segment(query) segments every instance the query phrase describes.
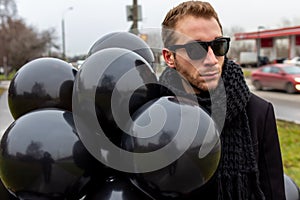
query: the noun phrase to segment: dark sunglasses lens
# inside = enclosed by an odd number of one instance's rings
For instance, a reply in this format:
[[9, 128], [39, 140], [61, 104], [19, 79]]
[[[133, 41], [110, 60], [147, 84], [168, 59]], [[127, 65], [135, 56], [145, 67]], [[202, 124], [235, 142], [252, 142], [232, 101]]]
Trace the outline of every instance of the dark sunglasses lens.
[[220, 39], [215, 41], [211, 44], [213, 45], [211, 46], [213, 51], [216, 56], [223, 56], [228, 52], [229, 48], [229, 44], [227, 40], [225, 39]]
[[207, 55], [208, 47], [206, 44], [202, 44], [198, 42], [194, 42], [192, 43], [186, 44], [185, 48], [189, 57], [191, 58], [189, 59], [196, 60], [201, 59], [205, 57]]

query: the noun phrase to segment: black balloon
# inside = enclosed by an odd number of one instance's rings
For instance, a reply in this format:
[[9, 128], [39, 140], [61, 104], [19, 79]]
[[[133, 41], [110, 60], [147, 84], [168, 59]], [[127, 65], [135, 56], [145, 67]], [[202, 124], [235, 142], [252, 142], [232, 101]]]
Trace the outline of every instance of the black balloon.
[[103, 49], [116, 47], [121, 48], [127, 49], [133, 51], [141, 56], [151, 65], [154, 61], [154, 57], [153, 53], [151, 49], [146, 42], [136, 35], [128, 32], [114, 32], [107, 34], [102, 37], [95, 42], [90, 49], [87, 55], [91, 55], [96, 52]]
[[3, 184], [1, 180], [0, 181], [0, 199], [3, 200], [17, 200], [17, 198], [8, 191]]
[[39, 58], [29, 62], [20, 68], [15, 75], [10, 84], [8, 92], [8, 98], [9, 108], [14, 119], [16, 119], [26, 113], [36, 109], [54, 107], [72, 111], [72, 95], [73, 85], [77, 71], [78, 70], [66, 62], [56, 58], [45, 57], [43, 58]]
[[[130, 177], [133, 183], [155, 199], [191, 199], [192, 196], [196, 196], [197, 192], [212, 178], [218, 166], [220, 157], [221, 149], [218, 130], [216, 129], [215, 124], [206, 111], [202, 109], [193, 101], [182, 98], [177, 98], [171, 97], [163, 97], [149, 102], [137, 110], [133, 116], [133, 123], [129, 126], [131, 127], [129, 132], [132, 136], [128, 135], [124, 135], [122, 139], [123, 147], [129, 151], [140, 153], [158, 152], [156, 159], [152, 160], [144, 159], [143, 163], [136, 163], [137, 173], [132, 173]], [[140, 173], [139, 169], [145, 169], [149, 166], [153, 166], [154, 170], [147, 172]], [[164, 167], [159, 165], [166, 162]], [[163, 149], [166, 145], [171, 145], [167, 148]], [[138, 162], [138, 160], [133, 159], [132, 162]], [[189, 145], [186, 150], [184, 145]], [[172, 158], [175, 160], [168, 160]], [[176, 154], [177, 152], [182, 154]]]
[[105, 180], [100, 180], [93, 182], [91, 182], [89, 189], [84, 199], [85, 200], [154, 200], [137, 188], [125, 177], [121, 175], [110, 175], [112, 176], [108, 176]]
[[286, 200], [300, 200], [300, 190], [298, 186], [292, 179], [292, 178], [285, 174], [284, 175], [284, 180], [285, 188]]
[[[89, 107], [96, 110], [99, 123], [104, 132], [111, 141], [117, 145], [120, 145], [120, 128], [124, 127], [131, 114], [142, 105], [150, 100], [158, 97], [159, 93], [157, 82], [157, 78], [153, 70], [146, 61], [142, 57], [135, 53], [126, 49], [116, 48], [108, 48], [95, 53], [86, 59], [79, 71], [75, 80], [73, 95], [73, 105], [76, 109], [76, 113], [81, 114], [83, 118], [87, 118]], [[78, 130], [79, 136], [86, 137], [86, 132], [82, 132]]]
[[[1, 141], [1, 148], [0, 161], [1, 159], [0, 172], [1, 178], [6, 188], [12, 193], [21, 199], [77, 199], [83, 195], [81, 192], [90, 179], [83, 166], [79, 164], [81, 159], [77, 158], [90, 155], [80, 147], [80, 141], [74, 125], [73, 116], [71, 112], [57, 109], [41, 109], [25, 114], [12, 123], [5, 132]], [[90, 159], [84, 158], [85, 162]], [[94, 164], [91, 162], [84, 165]]]

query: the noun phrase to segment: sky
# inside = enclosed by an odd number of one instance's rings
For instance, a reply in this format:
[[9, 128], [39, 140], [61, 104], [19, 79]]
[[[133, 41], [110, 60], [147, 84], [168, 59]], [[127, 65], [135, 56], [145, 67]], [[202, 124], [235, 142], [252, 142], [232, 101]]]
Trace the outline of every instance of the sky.
[[[35, 28], [39, 31], [47, 30], [53, 28], [56, 30], [57, 44], [61, 45], [62, 32], [61, 23], [63, 18], [65, 22], [65, 30], [66, 52], [67, 56], [72, 56], [86, 54], [94, 43], [100, 38], [106, 34], [117, 31], [128, 31], [132, 22], [128, 22], [126, 16], [126, 5], [132, 5], [133, 0], [15, 0], [17, 7], [19, 17], [23, 18], [26, 24]], [[246, 32], [257, 31], [258, 26], [263, 26], [267, 29], [282, 27], [285, 21], [289, 21], [291, 26], [300, 25], [300, 1], [296, 0], [275, 1], [273, 0], [250, 0], [206, 0], [211, 3], [218, 13], [219, 17], [224, 29], [234, 27], [242, 27]], [[142, 7], [142, 20], [139, 24], [139, 29], [145, 29], [152, 28], [159, 29], [162, 21], [166, 13], [175, 6], [185, 0], [138, 0], [138, 4]], [[70, 6], [74, 9], [69, 10]]]

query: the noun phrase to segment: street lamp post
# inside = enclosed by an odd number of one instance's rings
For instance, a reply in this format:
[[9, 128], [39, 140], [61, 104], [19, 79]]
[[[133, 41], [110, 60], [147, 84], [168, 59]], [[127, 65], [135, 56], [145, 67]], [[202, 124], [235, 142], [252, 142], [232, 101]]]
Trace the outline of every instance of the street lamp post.
[[66, 49], [65, 34], [65, 24], [64, 15], [69, 11], [73, 10], [73, 7], [68, 7], [63, 13], [61, 22], [62, 36], [62, 59], [65, 60], [66, 60]]
[[257, 31], [257, 67], [259, 67], [260, 63], [260, 54], [261, 42], [260, 33], [260, 29], [264, 29], [266, 27], [262, 26], [258, 26]]

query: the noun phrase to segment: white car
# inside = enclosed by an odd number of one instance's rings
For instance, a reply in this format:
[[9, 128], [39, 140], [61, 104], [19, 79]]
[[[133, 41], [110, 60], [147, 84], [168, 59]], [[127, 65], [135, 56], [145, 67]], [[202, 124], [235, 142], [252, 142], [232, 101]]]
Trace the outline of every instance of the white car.
[[293, 64], [300, 66], [300, 57], [298, 56], [296, 57], [295, 57], [289, 60], [290, 59], [284, 60], [284, 63]]

